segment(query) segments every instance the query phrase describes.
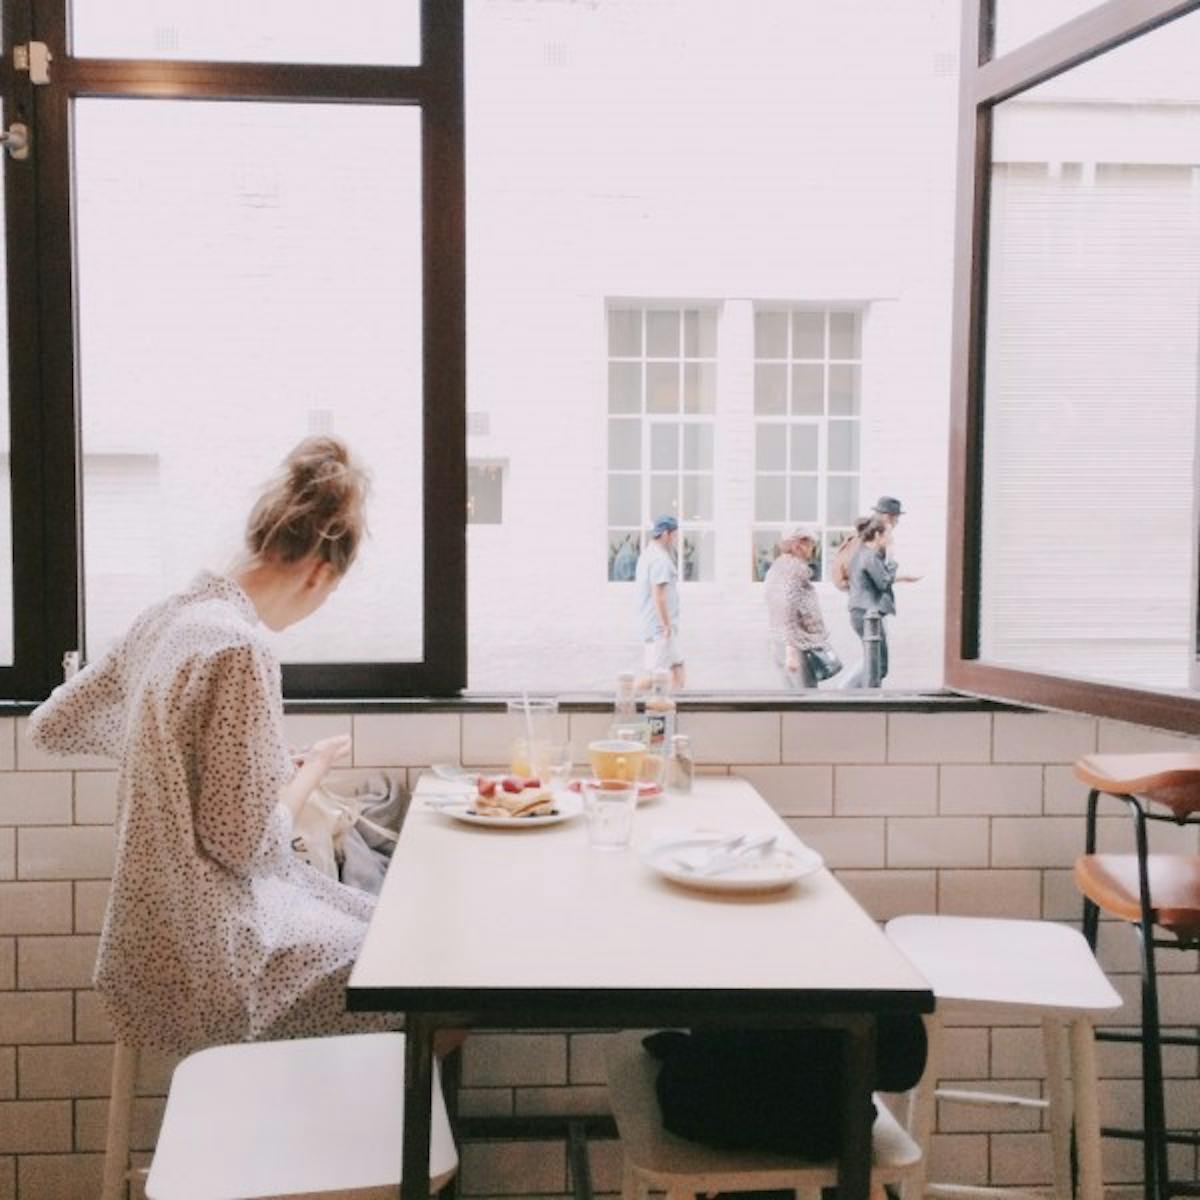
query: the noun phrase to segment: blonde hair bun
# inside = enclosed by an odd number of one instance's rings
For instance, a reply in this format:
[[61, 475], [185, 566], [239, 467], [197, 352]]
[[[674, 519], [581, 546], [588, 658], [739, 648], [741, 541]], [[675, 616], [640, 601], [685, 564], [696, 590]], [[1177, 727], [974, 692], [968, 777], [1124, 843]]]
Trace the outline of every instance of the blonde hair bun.
[[305, 438], [290, 452], [252, 510], [246, 526], [246, 546], [255, 559], [289, 564], [313, 557], [331, 564], [341, 576], [352, 565], [365, 531], [365, 502], [369, 484], [368, 476], [340, 439], [324, 435]]

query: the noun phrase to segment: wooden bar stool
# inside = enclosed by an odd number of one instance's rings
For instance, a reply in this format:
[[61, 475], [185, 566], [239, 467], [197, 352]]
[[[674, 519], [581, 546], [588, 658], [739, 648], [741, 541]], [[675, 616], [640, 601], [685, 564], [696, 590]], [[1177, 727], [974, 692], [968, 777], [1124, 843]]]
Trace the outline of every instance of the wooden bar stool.
[[[1095, 948], [1101, 911], [1130, 925], [1138, 935], [1141, 963], [1142, 1026], [1140, 1032], [1100, 1030], [1099, 1040], [1141, 1042], [1143, 1077], [1143, 1121], [1141, 1129], [1104, 1128], [1103, 1135], [1142, 1141], [1146, 1195], [1153, 1200], [1164, 1200], [1173, 1195], [1200, 1195], [1200, 1185], [1169, 1180], [1168, 1149], [1171, 1143], [1200, 1145], [1200, 1135], [1194, 1130], [1169, 1130], [1166, 1121], [1162, 1064], [1162, 1043], [1200, 1045], [1200, 1037], [1193, 1033], [1161, 1034], [1155, 950], [1195, 948], [1200, 942], [1200, 855], [1150, 853], [1149, 822], [1200, 825], [1200, 755], [1194, 752], [1087, 756], [1075, 762], [1075, 776], [1089, 787], [1085, 854], [1075, 861], [1074, 879], [1084, 898], [1083, 931], [1090, 945]], [[1098, 854], [1096, 840], [1099, 795], [1109, 794], [1123, 803], [1134, 825], [1134, 854]]]
[[[1092, 1019], [1120, 1008], [1122, 1001], [1100, 969], [1090, 948], [1076, 930], [1046, 921], [928, 915], [894, 917], [885, 927], [888, 935], [929, 981], [937, 999], [937, 1011], [926, 1020], [930, 1043], [926, 1071], [910, 1097], [908, 1130], [927, 1153], [937, 1099], [978, 1106], [1030, 1107], [1050, 1110], [1055, 1196], [1067, 1200], [1072, 1194], [1071, 1142], [1072, 1116], [1077, 1140], [1078, 1179], [1080, 1200], [1101, 1200], [1103, 1192]], [[946, 1016], [965, 1016], [981, 1024], [1002, 1023], [1016, 1015], [1036, 1016], [1041, 1020], [1048, 1073], [1048, 1100], [937, 1087], [941, 1068], [941, 1025]], [[928, 1195], [969, 1197], [1029, 1195], [1013, 1190], [926, 1182], [922, 1172], [905, 1197]], [[1064, 1030], [1069, 1030], [1068, 1055], [1063, 1054]]]
[[[336, 1197], [340, 1200], [394, 1200], [401, 1177], [405, 1041], [403, 1033], [376, 1033], [221, 1046], [199, 1051], [182, 1060], [174, 1072], [160, 1134], [146, 1183], [146, 1200], [190, 1200]], [[430, 1160], [431, 1190], [441, 1189], [455, 1174], [458, 1161], [435, 1063]]]
[[[793, 1190], [804, 1200], [819, 1200], [822, 1189], [837, 1186], [837, 1162], [811, 1162], [768, 1151], [723, 1150], [680, 1138], [663, 1128], [655, 1087], [659, 1063], [643, 1048], [641, 1033], [623, 1033], [610, 1040], [606, 1053], [608, 1096], [620, 1139], [624, 1162], [623, 1200], [647, 1200], [651, 1189], [666, 1191], [666, 1200], [687, 1200], [723, 1192]], [[883, 1200], [885, 1185], [901, 1184], [919, 1166], [922, 1152], [880, 1101], [875, 1102], [878, 1112], [873, 1131], [872, 1196]]]

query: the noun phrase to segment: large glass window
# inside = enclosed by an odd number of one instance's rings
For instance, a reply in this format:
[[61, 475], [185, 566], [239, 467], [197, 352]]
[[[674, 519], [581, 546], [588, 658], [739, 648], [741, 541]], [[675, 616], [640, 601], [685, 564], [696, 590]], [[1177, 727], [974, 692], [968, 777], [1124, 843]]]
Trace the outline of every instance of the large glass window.
[[752, 576], [761, 581], [786, 530], [801, 523], [819, 528], [821, 539], [813, 564], [815, 577], [820, 578], [822, 565], [848, 535], [860, 513], [862, 350], [862, 314], [857, 310], [757, 307], [754, 316], [755, 507]]
[[716, 358], [716, 310], [708, 308], [613, 307], [608, 310], [608, 513], [607, 571], [610, 581], [632, 580], [639, 548], [639, 535], [661, 516], [674, 517], [680, 526], [680, 569], [684, 581], [711, 580], [714, 576], [714, 456], [717, 383]]
[[[185, 583], [201, 564], [224, 570], [240, 549], [242, 525], [259, 487], [291, 445], [310, 432], [333, 432], [347, 439], [371, 472], [370, 535], [334, 601], [278, 639], [285, 660], [311, 662], [397, 661], [422, 658], [423, 523], [420, 115], [409, 107], [105, 99], [79, 100], [75, 112], [79, 374], [83, 484], [86, 646], [91, 657], [125, 629], [141, 607]], [[136, 155], [117, 157], [119, 146], [137, 146]]]
[[1200, 339], [1200, 75], [1200, 15], [1193, 14], [997, 105], [993, 118], [984, 398], [984, 449], [979, 657], [1006, 666], [1155, 688], [1187, 689], [1192, 656], [1195, 480]]
[[[0, 665], [12, 665], [14, 655], [13, 632], [13, 559], [11, 501], [11, 475], [8, 346], [8, 272], [6, 238], [0, 234]], [[0, 149], [0, 232], [6, 227], [4, 177], [8, 168], [9, 155]], [[3, 106], [0, 106], [0, 127], [7, 128]]]

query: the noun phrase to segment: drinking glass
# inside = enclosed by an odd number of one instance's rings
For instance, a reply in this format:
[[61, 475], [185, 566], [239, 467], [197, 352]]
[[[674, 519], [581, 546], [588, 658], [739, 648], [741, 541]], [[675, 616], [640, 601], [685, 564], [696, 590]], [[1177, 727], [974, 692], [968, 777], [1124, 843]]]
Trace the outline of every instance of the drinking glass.
[[552, 742], [545, 745], [540, 756], [535, 755], [533, 763], [534, 773], [541, 779], [542, 783], [555, 791], [565, 788], [570, 779], [573, 763], [573, 748], [570, 742]]
[[584, 783], [582, 790], [589, 842], [594, 849], [622, 849], [630, 843], [637, 800], [637, 783], [612, 780], [592, 780]]
[[538, 773], [536, 763], [545, 757], [547, 749], [556, 742], [556, 718], [558, 704], [556, 699], [511, 699], [507, 703], [511, 736], [510, 771], [516, 776], [529, 777]]

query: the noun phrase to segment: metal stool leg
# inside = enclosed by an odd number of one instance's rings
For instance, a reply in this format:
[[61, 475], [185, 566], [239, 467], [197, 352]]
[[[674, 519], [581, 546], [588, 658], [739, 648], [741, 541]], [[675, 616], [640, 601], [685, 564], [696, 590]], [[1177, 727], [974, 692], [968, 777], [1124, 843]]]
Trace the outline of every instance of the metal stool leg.
[[921, 1161], [901, 1186], [904, 1200], [920, 1200], [924, 1197], [928, 1172], [928, 1160], [936, 1109], [936, 1091], [940, 1072], [943, 1038], [943, 1023], [937, 1012], [925, 1015], [924, 1020], [927, 1037], [927, 1053], [926, 1066], [921, 1079], [909, 1094], [906, 1126], [909, 1135], [921, 1150]]

